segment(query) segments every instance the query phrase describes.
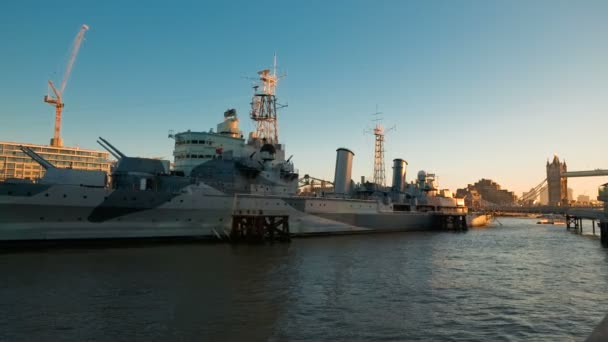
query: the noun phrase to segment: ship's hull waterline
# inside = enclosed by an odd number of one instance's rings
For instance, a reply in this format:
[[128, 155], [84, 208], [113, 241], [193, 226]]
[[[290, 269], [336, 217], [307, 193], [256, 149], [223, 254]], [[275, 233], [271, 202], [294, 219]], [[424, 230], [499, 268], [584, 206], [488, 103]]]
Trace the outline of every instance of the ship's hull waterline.
[[142, 191], [119, 191], [62, 185], [29, 187], [27, 193], [14, 193], [7, 184], [1, 184], [0, 193], [0, 241], [31, 240], [111, 239], [181, 237], [186, 238], [214, 238], [227, 236], [230, 232], [233, 214], [249, 215], [254, 214], [289, 216], [290, 231], [294, 236], [417, 230], [429, 230], [435, 227], [434, 214], [418, 212], [392, 212], [380, 211], [383, 204], [373, 201], [300, 197], [294, 196], [285, 197], [262, 195], [216, 195], [194, 192], [176, 194], [168, 198], [159, 199], [157, 193]]

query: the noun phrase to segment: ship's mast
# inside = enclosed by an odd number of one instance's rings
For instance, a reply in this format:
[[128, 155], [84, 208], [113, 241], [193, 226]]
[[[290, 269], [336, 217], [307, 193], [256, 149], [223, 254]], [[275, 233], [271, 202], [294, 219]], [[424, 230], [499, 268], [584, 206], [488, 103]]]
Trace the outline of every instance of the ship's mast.
[[373, 182], [378, 185], [385, 187], [386, 185], [385, 169], [384, 156], [384, 139], [385, 133], [391, 131], [395, 129], [395, 127], [392, 127], [385, 131], [384, 127], [381, 123], [382, 119], [381, 114], [376, 105], [376, 112], [372, 114], [373, 116], [372, 121], [376, 122], [373, 132], [375, 138], [374, 157], [374, 165]]
[[374, 171], [373, 182], [378, 185], [385, 186], [385, 175], [384, 152], [384, 127], [378, 123], [373, 130], [375, 138], [374, 161]]
[[250, 116], [256, 125], [255, 136], [261, 139], [265, 139], [267, 143], [274, 144], [278, 144], [277, 107], [275, 92], [276, 87], [278, 82], [278, 78], [276, 74], [276, 54], [274, 60], [273, 70], [265, 69], [258, 72], [259, 78], [259, 83], [253, 87], [254, 92], [251, 104], [251, 109]]

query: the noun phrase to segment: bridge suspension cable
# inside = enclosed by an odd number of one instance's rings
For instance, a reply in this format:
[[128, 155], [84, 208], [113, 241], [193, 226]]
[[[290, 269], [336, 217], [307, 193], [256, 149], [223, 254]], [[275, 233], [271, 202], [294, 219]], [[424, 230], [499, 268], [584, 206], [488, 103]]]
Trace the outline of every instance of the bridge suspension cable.
[[544, 180], [531, 190], [523, 195], [521, 199], [520, 198], [520, 202], [524, 203], [526, 202], [535, 200], [540, 194], [542, 190], [547, 184], [547, 179], [544, 179]]

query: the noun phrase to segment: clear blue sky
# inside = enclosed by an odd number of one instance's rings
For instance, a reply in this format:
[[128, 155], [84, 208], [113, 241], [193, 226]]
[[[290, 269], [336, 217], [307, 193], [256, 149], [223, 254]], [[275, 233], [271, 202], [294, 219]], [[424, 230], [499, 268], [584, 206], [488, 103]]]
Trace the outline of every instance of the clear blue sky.
[[[47, 143], [52, 134], [53, 108], [42, 101], [48, 78], [60, 81], [72, 39], [83, 22], [90, 26], [63, 98], [65, 102], [63, 136], [66, 144], [96, 149], [95, 138], [103, 135], [127, 154], [171, 158], [172, 141], [166, 138], [168, 130], [206, 130], [215, 126], [226, 108], [237, 108], [245, 132], [253, 127], [247, 118], [252, 82], [244, 78], [270, 65], [276, 51], [280, 68], [289, 75], [280, 83], [277, 94], [289, 106], [280, 113], [280, 136], [301, 173], [332, 180], [336, 147], [348, 147], [355, 152], [354, 178], [372, 175], [373, 136], [363, 134], [377, 105], [384, 114], [385, 125], [398, 127], [386, 137], [386, 170], [390, 179], [392, 158], [402, 157], [409, 162], [408, 181], [421, 169], [438, 173], [441, 187], [456, 189], [485, 176], [520, 194], [545, 178], [545, 161], [555, 153], [566, 160], [571, 171], [608, 167], [606, 132], [608, 121], [608, 1], [235, 1], [213, 2], [191, 1], [10, 1], [0, 5], [1, 140]], [[576, 193], [595, 195], [597, 185], [606, 181], [606, 177], [570, 181]]]

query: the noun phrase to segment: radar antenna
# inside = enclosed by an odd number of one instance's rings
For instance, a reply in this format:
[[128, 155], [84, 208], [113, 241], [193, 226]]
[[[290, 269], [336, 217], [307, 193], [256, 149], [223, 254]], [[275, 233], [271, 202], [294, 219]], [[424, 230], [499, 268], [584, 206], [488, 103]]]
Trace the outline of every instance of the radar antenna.
[[278, 144], [277, 109], [287, 107], [277, 103], [275, 93], [278, 80], [285, 76], [277, 76], [276, 71], [276, 53], [273, 61], [273, 70], [265, 69], [258, 72], [259, 78], [259, 83], [253, 86], [254, 92], [251, 104], [251, 109], [250, 116], [256, 125], [255, 133], [258, 138], [263, 139], [272, 144]]

